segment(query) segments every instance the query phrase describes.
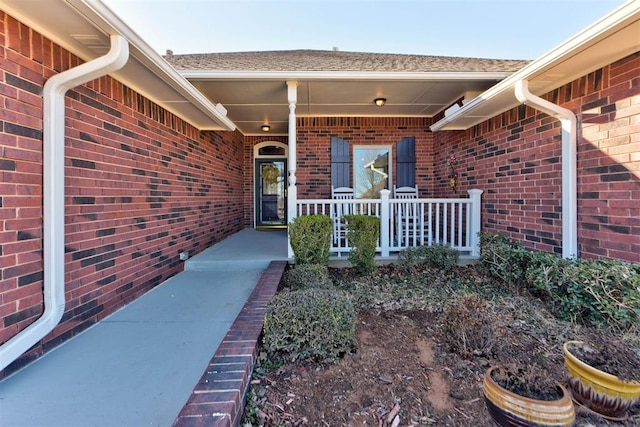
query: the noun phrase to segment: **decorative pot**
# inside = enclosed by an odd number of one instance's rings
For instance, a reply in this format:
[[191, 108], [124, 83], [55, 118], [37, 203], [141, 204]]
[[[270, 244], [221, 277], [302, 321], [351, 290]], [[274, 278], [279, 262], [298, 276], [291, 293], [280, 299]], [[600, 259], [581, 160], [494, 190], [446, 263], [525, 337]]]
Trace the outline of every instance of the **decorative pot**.
[[565, 357], [565, 365], [569, 374], [569, 387], [574, 399], [579, 403], [596, 412], [610, 418], [623, 419], [626, 413], [640, 397], [640, 381], [623, 381], [618, 377], [595, 368], [580, 360], [571, 352], [571, 348], [579, 347], [586, 351], [596, 351], [585, 343], [580, 341], [568, 341], [562, 346]]
[[492, 377], [492, 373], [496, 367], [491, 367], [484, 374], [483, 389], [486, 405], [490, 415], [497, 424], [502, 427], [516, 426], [520, 427], [545, 426], [572, 426], [575, 419], [575, 409], [570, 396], [566, 389], [559, 384], [556, 385], [561, 392], [561, 397], [556, 400], [539, 400], [521, 396], [500, 386]]

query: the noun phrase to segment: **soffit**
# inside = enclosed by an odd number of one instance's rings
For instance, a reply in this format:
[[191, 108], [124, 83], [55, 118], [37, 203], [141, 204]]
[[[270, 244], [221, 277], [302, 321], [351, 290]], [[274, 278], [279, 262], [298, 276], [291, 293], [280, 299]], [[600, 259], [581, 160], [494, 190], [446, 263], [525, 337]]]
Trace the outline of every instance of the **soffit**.
[[236, 127], [224, 114], [224, 110], [213, 104], [198, 92], [161, 57], [157, 54], [100, 1], [88, 0], [3, 0], [2, 9], [11, 16], [24, 23], [87, 62], [107, 52], [110, 46], [109, 35], [119, 34], [125, 37], [129, 42], [130, 57], [126, 65], [112, 75], [121, 82], [200, 129], [221, 130], [232, 130]]
[[498, 115], [521, 104], [515, 96], [515, 84], [521, 79], [529, 80], [529, 90], [536, 95], [542, 95], [640, 50], [640, 1], [630, 1], [603, 18], [545, 55], [529, 64], [469, 102], [459, 110], [431, 126], [431, 130], [464, 130]]

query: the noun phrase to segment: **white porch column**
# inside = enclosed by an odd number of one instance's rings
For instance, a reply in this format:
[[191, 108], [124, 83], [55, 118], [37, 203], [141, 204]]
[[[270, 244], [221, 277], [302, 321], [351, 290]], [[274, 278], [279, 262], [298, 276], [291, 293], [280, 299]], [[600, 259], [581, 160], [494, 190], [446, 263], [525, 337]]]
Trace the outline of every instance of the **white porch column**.
[[469, 189], [468, 193], [472, 202], [470, 216], [471, 214], [470, 240], [471, 252], [470, 256], [476, 257], [480, 257], [480, 239], [478, 234], [481, 230], [481, 195], [484, 190], [476, 189]]
[[[290, 222], [294, 220], [297, 214], [296, 209], [297, 202], [296, 171], [296, 116], [295, 112], [297, 101], [297, 91], [298, 81], [287, 81], [288, 93], [289, 116], [288, 137], [288, 170], [289, 174], [288, 178], [287, 201], [287, 220]], [[293, 259], [293, 251], [289, 242], [288, 245], [288, 257]]]
[[381, 257], [389, 257], [389, 241], [390, 243], [389, 234], [390, 211], [389, 198], [391, 191], [387, 189], [380, 190], [381, 201], [380, 212], [380, 233]]

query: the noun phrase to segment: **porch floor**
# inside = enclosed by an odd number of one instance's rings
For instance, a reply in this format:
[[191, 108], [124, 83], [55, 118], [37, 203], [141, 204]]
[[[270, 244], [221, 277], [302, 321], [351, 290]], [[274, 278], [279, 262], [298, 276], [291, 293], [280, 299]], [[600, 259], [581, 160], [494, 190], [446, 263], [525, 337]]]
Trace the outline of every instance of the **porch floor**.
[[[273, 282], [277, 282], [287, 259], [286, 230], [264, 231], [245, 229], [188, 260], [183, 271], [72, 339], [0, 382], [0, 425], [10, 427], [165, 426], [200, 423], [192, 405], [188, 411], [186, 404], [199, 384], [206, 381], [207, 370], [220, 353], [232, 354], [223, 343], [232, 331], [245, 330], [242, 321], [253, 316], [253, 329], [261, 329], [262, 319], [254, 309], [264, 307], [275, 291]], [[259, 332], [243, 338], [243, 345], [255, 347]], [[208, 425], [230, 425], [228, 415], [211, 424], [210, 418]], [[250, 375], [251, 367], [244, 366], [245, 376]]]

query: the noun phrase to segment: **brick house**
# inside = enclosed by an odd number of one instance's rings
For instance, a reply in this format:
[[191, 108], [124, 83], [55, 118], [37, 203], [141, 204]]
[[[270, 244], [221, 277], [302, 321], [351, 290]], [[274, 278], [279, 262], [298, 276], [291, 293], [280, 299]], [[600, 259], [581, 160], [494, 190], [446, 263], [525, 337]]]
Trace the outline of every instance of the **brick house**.
[[[196, 253], [245, 227], [283, 227], [305, 200], [331, 200], [331, 186], [357, 186], [356, 161], [366, 154], [386, 158], [385, 187], [411, 185], [419, 187], [421, 199], [465, 198], [468, 190], [482, 189], [481, 230], [506, 234], [533, 250], [583, 257], [609, 257], [640, 263], [640, 2], [632, 0], [535, 62], [309, 51], [159, 56], [98, 0], [49, 0], [45, 9], [38, 1], [5, 0], [0, 13], [0, 101], [0, 169], [2, 173], [0, 250], [0, 344], [13, 339], [43, 315], [43, 285], [49, 280], [63, 281], [66, 306], [59, 324], [3, 373], [15, 370], [92, 325], [181, 270], [180, 252]], [[274, 184], [287, 186], [275, 192], [261, 192], [263, 181], [254, 179], [261, 166], [279, 168]], [[74, 71], [106, 54], [109, 64], [97, 63], [91, 72]], [[49, 90], [46, 84], [58, 75], [69, 76]], [[267, 197], [288, 194], [288, 200]], [[384, 97], [386, 106], [373, 103]]]

